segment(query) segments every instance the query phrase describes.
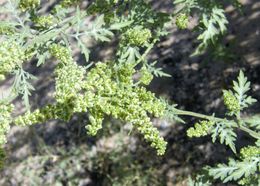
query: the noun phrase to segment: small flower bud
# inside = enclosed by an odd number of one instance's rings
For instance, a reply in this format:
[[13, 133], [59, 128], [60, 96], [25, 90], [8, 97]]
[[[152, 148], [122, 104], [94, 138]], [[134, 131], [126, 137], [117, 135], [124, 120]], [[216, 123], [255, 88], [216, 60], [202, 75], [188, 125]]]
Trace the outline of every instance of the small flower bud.
[[225, 90], [223, 91], [224, 103], [230, 113], [235, 113], [235, 114], [239, 112], [240, 112], [240, 106], [238, 101], [234, 95], [231, 91], [227, 91]]
[[188, 15], [184, 13], [179, 14], [176, 18], [176, 26], [180, 29], [186, 29], [188, 25], [189, 22]]

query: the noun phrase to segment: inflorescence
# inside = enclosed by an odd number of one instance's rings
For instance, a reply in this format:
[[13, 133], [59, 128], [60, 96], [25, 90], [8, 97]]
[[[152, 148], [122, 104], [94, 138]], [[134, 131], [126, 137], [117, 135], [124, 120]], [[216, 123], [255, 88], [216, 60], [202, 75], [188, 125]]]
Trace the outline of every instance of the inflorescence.
[[245, 147], [240, 150], [240, 154], [241, 154], [243, 158], [258, 157], [260, 157], [260, 148], [256, 146], [249, 146]]
[[20, 0], [19, 5], [19, 7], [22, 11], [26, 11], [36, 9], [40, 4], [40, 0]]
[[223, 90], [224, 103], [228, 110], [231, 115], [240, 112], [240, 107], [239, 103], [234, 95], [231, 91]]
[[188, 25], [189, 21], [188, 15], [184, 13], [179, 14], [176, 18], [176, 26], [180, 29], [186, 29]]
[[12, 122], [11, 113], [13, 109], [13, 105], [7, 104], [1, 102], [0, 107], [0, 145], [5, 144], [6, 142], [6, 135], [7, 133], [10, 129], [10, 123]]
[[[158, 130], [153, 125], [150, 119], [150, 115], [157, 117], [163, 116], [166, 107], [165, 103], [156, 97], [152, 92], [148, 91], [143, 86], [135, 86], [132, 76], [136, 72], [131, 64], [117, 65], [111, 62], [105, 63], [98, 62], [87, 74], [84, 68], [76, 64], [73, 60], [68, 49], [59, 45], [55, 44], [50, 46], [50, 53], [62, 62], [57, 67], [55, 72], [56, 76], [56, 89], [55, 96], [57, 103], [45, 107], [19, 117], [14, 121], [18, 125], [24, 125], [44, 122], [50, 119], [59, 119], [67, 121], [71, 119], [72, 115], [77, 112], [88, 112], [90, 124], [86, 125], [86, 128], [89, 135], [96, 135], [98, 131], [102, 128], [102, 122], [107, 115], [132, 124], [136, 130], [140, 132], [144, 137], [146, 141], [150, 142], [152, 147], [156, 149], [158, 155], [164, 155], [167, 143], [160, 135]], [[146, 77], [141, 82], [145, 84], [152, 79]]]
[[210, 129], [215, 123], [212, 121], [202, 120], [204, 121], [201, 121], [195, 124], [194, 127], [189, 128], [187, 131], [187, 135], [190, 137], [200, 137], [208, 135]]
[[12, 40], [6, 40], [2, 42], [0, 48], [0, 76], [4, 76], [6, 74], [11, 72], [15, 69], [17, 65], [21, 65], [26, 59], [26, 54], [23, 49], [21, 45], [17, 42]]
[[134, 46], [142, 46], [149, 41], [149, 40], [152, 36], [151, 31], [149, 29], [138, 26], [139, 27], [132, 28], [127, 30], [123, 37], [123, 40], [124, 42]]

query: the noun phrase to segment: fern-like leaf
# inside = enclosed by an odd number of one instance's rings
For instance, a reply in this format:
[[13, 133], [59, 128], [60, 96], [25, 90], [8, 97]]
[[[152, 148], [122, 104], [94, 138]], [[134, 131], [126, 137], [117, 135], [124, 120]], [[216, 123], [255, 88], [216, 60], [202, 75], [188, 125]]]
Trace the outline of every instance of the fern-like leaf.
[[215, 44], [215, 41], [216, 39], [219, 35], [224, 33], [227, 29], [226, 24], [227, 26], [228, 22], [223, 9], [218, 7], [219, 6], [214, 6], [211, 11], [210, 15], [206, 12], [202, 14], [202, 18], [203, 32], [198, 36], [198, 40], [201, 40], [202, 42], [198, 47], [194, 53], [193, 55], [196, 55], [201, 53], [206, 49], [209, 44]]
[[25, 106], [28, 111], [30, 108], [29, 100], [29, 96], [31, 96], [31, 91], [33, 91], [35, 90], [31, 83], [30, 84], [29, 80], [33, 80], [37, 79], [36, 77], [20, 68], [14, 71], [15, 75], [15, 79], [12, 87], [12, 91], [17, 95], [21, 95]]
[[247, 96], [246, 94], [250, 89], [250, 83], [244, 75], [244, 74], [241, 70], [238, 77], [238, 81], [233, 81], [233, 88], [235, 92], [235, 95], [240, 105], [241, 109], [241, 110], [245, 108], [246, 108], [252, 104], [256, 102], [256, 99], [252, 98], [251, 96]]
[[212, 134], [212, 139], [213, 143], [215, 142], [218, 137], [219, 137], [221, 145], [222, 144], [224, 143], [229, 146], [234, 153], [236, 153], [235, 143], [237, 135], [236, 134], [233, 130], [231, 126], [230, 127], [228, 123], [224, 123], [220, 122], [222, 123], [217, 123], [215, 127], [211, 130]]
[[234, 159], [230, 159], [228, 163], [229, 164], [218, 164], [217, 167], [209, 169], [209, 174], [215, 178], [216, 179], [220, 179], [225, 183], [233, 180], [235, 181], [242, 178], [243, 177], [247, 177], [253, 174], [257, 171], [257, 167], [260, 161], [260, 159], [258, 158], [252, 158], [250, 159], [246, 159], [242, 161], [235, 161]]

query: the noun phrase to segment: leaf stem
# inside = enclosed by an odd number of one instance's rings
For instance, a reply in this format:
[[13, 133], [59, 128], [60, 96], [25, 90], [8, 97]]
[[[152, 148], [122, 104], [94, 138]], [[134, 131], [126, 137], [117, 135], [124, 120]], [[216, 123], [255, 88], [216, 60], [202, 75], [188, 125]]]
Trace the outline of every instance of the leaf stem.
[[145, 60], [146, 57], [154, 46], [155, 42], [156, 44], [157, 39], [155, 39], [151, 42], [153, 43], [150, 43], [148, 47], [143, 54], [136, 62], [134, 65], [135, 66], [141, 62]]

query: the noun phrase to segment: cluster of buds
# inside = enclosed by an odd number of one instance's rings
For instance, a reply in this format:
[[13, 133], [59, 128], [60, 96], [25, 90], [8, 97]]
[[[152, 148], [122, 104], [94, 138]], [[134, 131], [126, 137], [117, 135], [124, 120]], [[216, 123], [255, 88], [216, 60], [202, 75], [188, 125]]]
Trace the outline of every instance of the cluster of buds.
[[74, 62], [64, 65], [65, 64], [59, 64], [55, 71], [56, 79], [55, 77], [56, 82], [56, 86], [55, 97], [58, 103], [59, 102], [63, 102], [72, 97], [77, 97], [78, 92], [81, 90], [82, 86], [81, 84], [85, 74], [85, 70], [84, 68], [79, 66]]
[[145, 85], [149, 85], [153, 78], [153, 76], [151, 72], [149, 71], [148, 70], [146, 67], [142, 67], [140, 71], [141, 75], [141, 78], [138, 80]]
[[236, 114], [239, 112], [240, 112], [240, 105], [237, 99], [232, 92], [232, 91], [223, 90], [224, 105], [226, 106], [228, 110], [231, 115]]
[[131, 28], [127, 30], [127, 31], [123, 36], [123, 42], [127, 44], [129, 44], [135, 46], [142, 46], [146, 43], [150, 41], [149, 40], [152, 36], [151, 31], [149, 29], [140, 27], [134, 27], [136, 28]]
[[10, 130], [10, 123], [12, 122], [11, 113], [13, 109], [13, 105], [1, 103], [0, 106], [0, 145], [4, 144], [5, 142], [6, 144], [6, 135], [5, 137], [6, 133]]
[[5, 23], [0, 21], [0, 35], [10, 35], [14, 34], [15, 30], [14, 32], [14, 28], [9, 25], [5, 24]]
[[104, 119], [104, 114], [96, 109], [91, 109], [89, 114], [89, 120], [90, 124], [85, 127], [87, 131], [88, 135], [95, 136], [100, 129], [102, 129], [102, 123]]
[[188, 15], [184, 13], [179, 14], [176, 18], [176, 26], [180, 29], [186, 29], [188, 25], [189, 21]]
[[[77, 112], [89, 112], [89, 118], [90, 124], [86, 126], [88, 134], [92, 135], [96, 135], [98, 131], [102, 128], [102, 122], [105, 116], [108, 115], [120, 120], [131, 123], [157, 151], [158, 155], [164, 154], [167, 144], [160, 135], [158, 130], [153, 126], [150, 120], [150, 114], [159, 117], [163, 115], [166, 107], [165, 103], [156, 98], [154, 94], [148, 91], [143, 87], [134, 86], [133, 75], [136, 71], [130, 64], [116, 65], [113, 63], [99, 63], [86, 74], [85, 69], [79, 66], [74, 62], [69, 49], [58, 44], [52, 44], [49, 49], [50, 53], [60, 61], [55, 71], [56, 79], [56, 89], [55, 96], [57, 103], [52, 105], [48, 105], [42, 109], [38, 109], [31, 113], [29, 112], [22, 116], [20, 116], [14, 121], [18, 125], [30, 125], [36, 123], [41, 123], [51, 119], [59, 119], [67, 121], [71, 119], [72, 115]], [[146, 69], [142, 69], [142, 82], [146, 84], [151, 81], [150, 74], [147, 74]]]
[[244, 158], [256, 157], [260, 157], [260, 147], [254, 146], [248, 146], [243, 148], [240, 150], [241, 157], [242, 156]]
[[201, 121], [195, 124], [194, 127], [189, 128], [187, 131], [187, 136], [190, 137], [200, 137], [208, 135], [210, 131], [210, 128], [216, 123], [212, 121], [202, 120], [204, 121]]
[[33, 20], [34, 22], [36, 27], [40, 29], [47, 29], [54, 24], [54, 16], [50, 14], [50, 15], [39, 16], [37, 17]]
[[60, 4], [61, 6], [65, 8], [71, 6], [79, 4], [81, 0], [62, 0]]
[[59, 44], [53, 44], [49, 47], [49, 51], [52, 56], [59, 60], [63, 63], [65, 64], [70, 63], [74, 60], [73, 59], [71, 55], [70, 50], [66, 47]]
[[20, 0], [19, 5], [19, 9], [20, 7], [21, 11], [27, 11], [35, 9], [40, 5], [40, 0]]
[[153, 126], [150, 120], [149, 113], [157, 117], [162, 116], [164, 113], [166, 106], [162, 101], [156, 98], [154, 94], [148, 91], [143, 87], [134, 87], [132, 77], [135, 72], [135, 70], [128, 65], [124, 65], [118, 68], [117, 66], [111, 67], [110, 64], [98, 63], [95, 68], [91, 69], [85, 82], [85, 89], [91, 90], [95, 92], [95, 95], [92, 100], [93, 104], [91, 108], [91, 122], [89, 126], [87, 126], [89, 133], [95, 133], [102, 127], [101, 123], [105, 114], [121, 120], [132, 123], [133, 125], [156, 150], [159, 155], [164, 154], [167, 144], [162, 137], [160, 137], [159, 131]]
[[[164, 154], [167, 144], [160, 135], [158, 130], [153, 126], [150, 120], [150, 114], [158, 117], [163, 115], [166, 107], [164, 102], [156, 98], [154, 94], [148, 91], [143, 87], [138, 87], [134, 85], [133, 76], [135, 72], [134, 68], [129, 65], [116, 65], [112, 63], [97, 63], [95, 67], [88, 72], [86, 78], [82, 69], [75, 63], [60, 63], [56, 71], [56, 98], [58, 102], [57, 104], [51, 105], [19, 117], [15, 120], [16, 124], [22, 125], [43, 122], [50, 119], [56, 119], [69, 120], [74, 113], [79, 112], [88, 112], [90, 122], [86, 127], [88, 134], [92, 135], [96, 135], [98, 131], [102, 128], [102, 122], [105, 116], [108, 115], [126, 122], [132, 123], [135, 128], [143, 135], [145, 140], [149, 142], [157, 151], [158, 155]], [[64, 61], [66, 58], [57, 53], [61, 48], [57, 49], [57, 46], [53, 47], [54, 54]], [[62, 50], [66, 56], [68, 54], [62, 49]]]
[[0, 50], [0, 74], [2, 79], [4, 75], [11, 72], [15, 69], [17, 65], [21, 65], [26, 59], [26, 54], [21, 45], [15, 41], [11, 40], [6, 40], [1, 43]]
[[73, 99], [70, 99], [63, 103], [58, 103], [51, 105], [51, 104], [44, 107], [40, 109], [37, 109], [33, 112], [28, 112], [23, 115], [17, 117], [14, 121], [15, 124], [19, 126], [34, 125], [32, 124], [42, 123], [52, 119], [59, 119], [65, 121], [69, 121], [74, 113], [75, 104]]

